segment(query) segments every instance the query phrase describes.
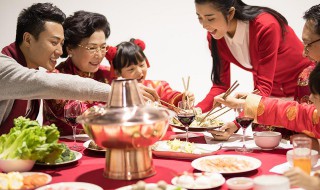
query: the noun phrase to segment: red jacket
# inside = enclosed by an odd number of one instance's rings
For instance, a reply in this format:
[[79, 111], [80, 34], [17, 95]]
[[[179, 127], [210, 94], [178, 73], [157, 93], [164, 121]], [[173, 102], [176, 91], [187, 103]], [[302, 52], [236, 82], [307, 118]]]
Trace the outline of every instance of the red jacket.
[[[269, 96], [284, 97], [293, 96], [297, 83], [298, 76], [303, 69], [313, 64], [309, 59], [302, 57], [303, 45], [290, 26], [286, 26], [285, 38], [282, 38], [282, 33], [281, 28], [277, 20], [270, 14], [266, 13], [262, 13], [253, 20], [249, 22], [249, 50], [251, 62], [253, 68], [249, 69], [245, 68], [234, 58], [227, 45], [224, 38], [217, 40], [217, 45], [220, 58], [221, 68], [220, 79], [226, 86], [213, 84], [210, 91], [205, 98], [196, 106], [201, 108], [204, 112], [209, 111], [212, 107], [214, 97], [226, 91], [230, 86], [230, 63], [233, 63], [243, 69], [252, 72], [254, 83], [254, 89], [258, 89], [261, 96]], [[211, 34], [207, 33], [207, 38], [209, 42], [209, 48], [211, 48]]]

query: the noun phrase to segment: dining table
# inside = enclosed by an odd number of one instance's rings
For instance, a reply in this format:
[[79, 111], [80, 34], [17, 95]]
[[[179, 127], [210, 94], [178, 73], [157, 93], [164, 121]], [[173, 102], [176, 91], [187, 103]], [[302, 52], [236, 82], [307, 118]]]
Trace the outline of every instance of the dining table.
[[[100, 151], [94, 151], [85, 148], [82, 141], [78, 141], [77, 144], [83, 148], [79, 151], [82, 155], [81, 159], [68, 164], [58, 165], [35, 165], [32, 170], [34, 172], [42, 172], [52, 176], [51, 184], [62, 182], [83, 182], [95, 184], [105, 189], [115, 189], [137, 183], [139, 180], [143, 180], [147, 183], [156, 183], [161, 180], [163, 180], [169, 184], [171, 184], [171, 180], [176, 176], [180, 175], [184, 172], [188, 172], [192, 173], [199, 172], [191, 166], [192, 159], [186, 159], [177, 157], [173, 158], [157, 157], [153, 155], [153, 162], [156, 172], [153, 176], [142, 179], [130, 180], [121, 180], [109, 179], [103, 176], [103, 173], [106, 161], [104, 152]], [[246, 177], [253, 178], [260, 175], [267, 174], [275, 174], [270, 172], [270, 169], [275, 166], [286, 162], [286, 153], [288, 149], [261, 150], [257, 149], [250, 153], [239, 153], [231, 149], [223, 149], [223, 148], [211, 154], [216, 155], [243, 155], [253, 157], [261, 161], [261, 166], [251, 171], [241, 173], [227, 174], [223, 175], [226, 180], [233, 177]], [[189, 139], [190, 142], [201, 143], [206, 143], [204, 136], [200, 132], [197, 136]], [[167, 131], [163, 139], [168, 139], [173, 135], [178, 133], [171, 131]], [[72, 145], [73, 141], [71, 140], [61, 138], [59, 141], [68, 145]], [[227, 185], [225, 182], [223, 185], [215, 188], [223, 190], [228, 189]]]

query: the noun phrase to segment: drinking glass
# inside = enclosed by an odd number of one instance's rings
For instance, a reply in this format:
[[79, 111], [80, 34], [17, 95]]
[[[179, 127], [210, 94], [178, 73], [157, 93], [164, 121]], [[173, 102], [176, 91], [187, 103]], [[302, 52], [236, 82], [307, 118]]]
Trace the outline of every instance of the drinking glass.
[[184, 126], [186, 130], [186, 142], [188, 142], [189, 126], [194, 120], [195, 118], [195, 114], [192, 108], [193, 108], [193, 105], [189, 104], [190, 103], [186, 100], [187, 101], [182, 101], [178, 102], [178, 106], [180, 109], [178, 111], [177, 115], [178, 119]]
[[252, 149], [247, 148], [245, 144], [245, 135], [246, 129], [250, 126], [253, 121], [253, 118], [247, 117], [244, 116], [244, 109], [242, 108], [237, 108], [236, 110], [235, 108], [236, 114], [236, 121], [241, 127], [243, 131], [242, 139], [243, 145], [243, 146], [234, 150], [237, 152], [245, 153], [252, 152]]
[[64, 115], [65, 119], [69, 125], [71, 125], [73, 132], [73, 138], [74, 142], [70, 149], [74, 150], [78, 150], [82, 149], [76, 144], [76, 132], [78, 123], [76, 122], [76, 118], [82, 114], [82, 105], [81, 101], [77, 100], [70, 100], [65, 104], [64, 109]]
[[306, 137], [294, 137], [292, 143], [293, 141], [293, 166], [301, 168], [302, 170], [308, 174], [310, 174], [312, 166], [311, 165], [311, 146], [312, 142], [310, 138]]

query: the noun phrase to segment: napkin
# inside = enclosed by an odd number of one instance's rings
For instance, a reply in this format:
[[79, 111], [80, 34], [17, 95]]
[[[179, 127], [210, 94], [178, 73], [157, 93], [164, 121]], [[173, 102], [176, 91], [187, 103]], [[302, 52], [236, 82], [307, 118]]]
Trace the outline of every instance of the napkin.
[[[283, 173], [293, 167], [287, 162], [285, 162], [285, 163], [277, 165], [270, 169], [270, 173], [271, 172], [279, 174], [283, 174]], [[313, 175], [315, 171], [320, 170], [320, 159], [319, 159], [316, 165], [312, 168], [311, 175]]]
[[[215, 141], [211, 134], [207, 132], [204, 133], [204, 136], [207, 144], [218, 144], [222, 143], [222, 148], [225, 149], [233, 149], [238, 148], [243, 146], [242, 139], [242, 130], [240, 129], [237, 133], [232, 135], [227, 141]], [[246, 142], [245, 143], [247, 148], [261, 150], [261, 148], [256, 145], [253, 138], [253, 133], [251, 129], [252, 128], [248, 128], [246, 132], [246, 134], [245, 138]], [[293, 148], [293, 147], [288, 140], [282, 139], [280, 142], [278, 147], [275, 148], [277, 149], [289, 149]]]

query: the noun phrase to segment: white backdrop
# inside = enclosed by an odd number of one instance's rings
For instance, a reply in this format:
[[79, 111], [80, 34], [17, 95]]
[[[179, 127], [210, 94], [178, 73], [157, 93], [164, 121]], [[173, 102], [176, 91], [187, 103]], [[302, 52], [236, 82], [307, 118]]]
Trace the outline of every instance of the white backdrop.
[[[67, 16], [78, 10], [84, 10], [96, 12], [103, 14], [108, 18], [111, 26], [111, 36], [106, 42], [111, 45], [115, 45], [124, 40], [128, 40], [132, 37], [143, 39], [147, 44], [145, 52], [151, 65], [148, 73], [147, 79], [163, 79], [169, 82], [173, 88], [182, 91], [183, 87], [181, 77], [191, 76], [190, 86], [190, 90], [196, 94], [196, 103], [204, 98], [211, 86], [210, 76], [211, 70], [211, 59], [206, 40], [206, 32], [198, 22], [194, 6], [194, 0], [89, 0], [54, 0], [52, 2], [65, 12]], [[267, 6], [273, 8], [281, 13], [288, 19], [289, 23], [300, 38], [304, 22], [302, 18], [303, 13], [313, 5], [318, 4], [320, 0], [244, 0], [247, 4]], [[18, 15], [21, 10], [37, 2], [48, 2], [40, 0], [1, 0], [0, 5], [1, 31], [0, 29], [0, 49], [14, 41], [15, 37], [16, 21]], [[240, 86], [238, 91], [252, 91], [252, 75], [233, 66], [232, 70], [233, 76], [232, 80], [240, 79]]]

